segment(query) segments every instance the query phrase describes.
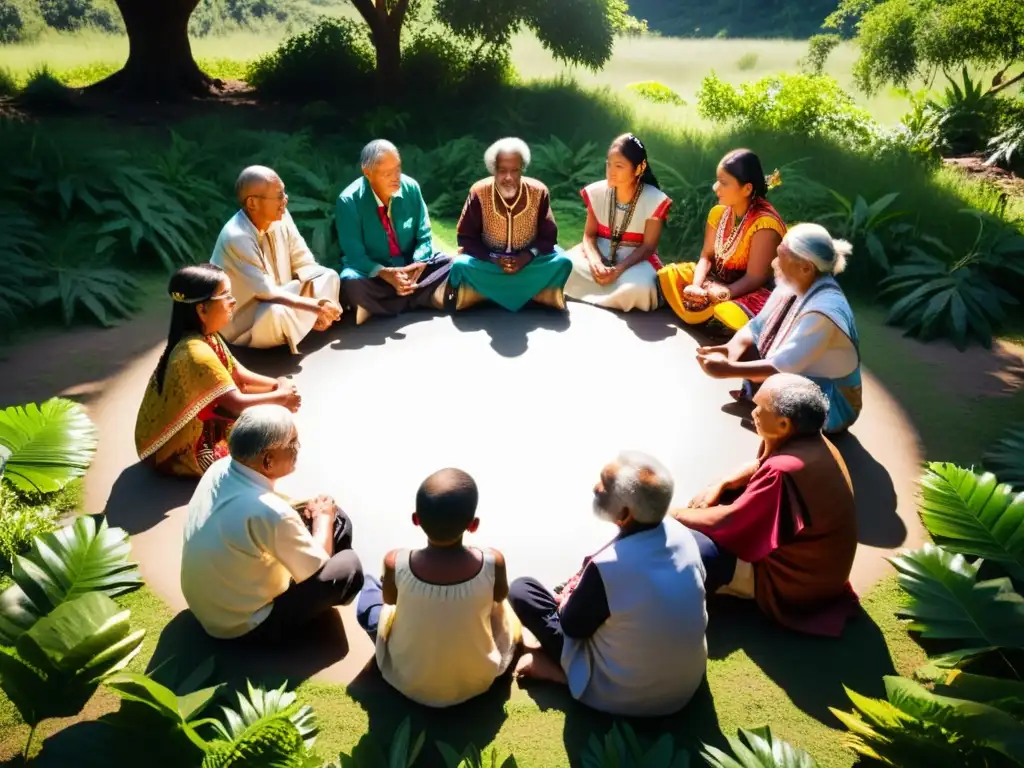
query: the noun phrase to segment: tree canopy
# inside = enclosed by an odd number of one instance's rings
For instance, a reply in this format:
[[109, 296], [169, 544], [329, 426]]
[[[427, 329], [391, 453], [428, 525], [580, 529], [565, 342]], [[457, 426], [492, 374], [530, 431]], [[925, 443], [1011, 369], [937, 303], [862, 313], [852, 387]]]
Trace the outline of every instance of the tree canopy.
[[1010, 75], [1009, 70], [1024, 63], [1024, 2], [1018, 0], [842, 0], [838, 8], [826, 21], [826, 26], [839, 28], [856, 17], [856, 39], [861, 53], [854, 70], [859, 86], [870, 94], [888, 83], [906, 87], [917, 77], [931, 78], [938, 71], [948, 73], [968, 65], [999, 69], [990, 91], [998, 91], [1024, 78], [1024, 73]]

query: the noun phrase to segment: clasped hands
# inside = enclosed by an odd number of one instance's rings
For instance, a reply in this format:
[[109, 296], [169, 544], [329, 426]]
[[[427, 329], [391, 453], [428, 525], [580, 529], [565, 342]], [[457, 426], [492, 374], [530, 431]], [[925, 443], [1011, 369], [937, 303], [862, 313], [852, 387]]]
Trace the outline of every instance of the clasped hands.
[[399, 296], [411, 295], [419, 286], [417, 282], [425, 268], [426, 264], [418, 261], [403, 267], [396, 267], [382, 268], [376, 275], [382, 279], [394, 288]]
[[730, 289], [726, 286], [706, 280], [702, 286], [692, 284], [685, 287], [683, 291], [684, 298], [701, 299], [706, 298], [715, 304], [729, 301], [732, 297]]
[[497, 265], [501, 267], [505, 274], [515, 274], [528, 265], [533, 258], [533, 253], [527, 250], [525, 250], [512, 254], [493, 254], [492, 258]]
[[589, 264], [591, 272], [593, 278], [598, 284], [603, 286], [612, 284], [617, 281], [622, 272], [619, 265], [613, 266], [607, 266], [601, 259], [591, 259]]
[[285, 377], [279, 377], [277, 380], [276, 390], [282, 394], [283, 398], [282, 405], [294, 413], [298, 411], [301, 405], [301, 398], [293, 381]]
[[333, 498], [327, 495], [320, 495], [308, 501], [301, 506], [301, 513], [304, 519], [314, 524], [318, 519], [323, 520], [323, 523], [333, 525], [337, 511], [337, 506]]

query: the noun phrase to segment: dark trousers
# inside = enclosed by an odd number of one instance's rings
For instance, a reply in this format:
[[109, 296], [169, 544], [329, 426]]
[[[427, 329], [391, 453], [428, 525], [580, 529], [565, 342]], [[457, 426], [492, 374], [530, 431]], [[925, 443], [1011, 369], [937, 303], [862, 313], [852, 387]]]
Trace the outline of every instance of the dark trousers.
[[356, 614], [359, 625], [365, 630], [372, 640], [376, 642], [380, 613], [384, 604], [381, 581], [375, 577], [365, 573], [363, 584], [357, 603]]
[[510, 605], [524, 627], [536, 637], [545, 653], [558, 664], [560, 661], [565, 638], [562, 628], [555, 595], [534, 578], [517, 578], [511, 585], [508, 598]]
[[717, 546], [708, 536], [698, 531], [690, 529], [697, 543], [706, 574], [705, 579], [705, 590], [707, 594], [712, 594], [719, 588], [730, 583], [734, 574], [737, 560], [735, 556]]
[[342, 304], [347, 310], [360, 305], [372, 315], [396, 315], [410, 309], [419, 308], [431, 308], [432, 294], [447, 278], [452, 266], [452, 258], [441, 253], [436, 253], [425, 262], [426, 266], [418, 281], [419, 288], [409, 296], [399, 296], [394, 288], [381, 278], [342, 278]]
[[327, 563], [311, 577], [300, 583], [294, 583], [282, 594], [275, 599], [269, 616], [254, 630], [242, 637], [248, 641], [263, 644], [277, 644], [293, 636], [297, 628], [339, 605], [347, 605], [357, 596], [363, 584], [363, 571], [359, 558], [352, 549], [352, 523], [346, 514], [339, 509], [336, 515], [333, 534], [334, 554]]

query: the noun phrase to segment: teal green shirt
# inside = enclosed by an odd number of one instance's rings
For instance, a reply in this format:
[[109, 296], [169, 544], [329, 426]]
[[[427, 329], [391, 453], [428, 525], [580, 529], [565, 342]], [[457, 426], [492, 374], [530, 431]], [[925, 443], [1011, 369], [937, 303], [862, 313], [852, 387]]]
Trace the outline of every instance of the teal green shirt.
[[[378, 199], [365, 176], [349, 184], [339, 195], [336, 206], [336, 223], [342, 255], [342, 267], [351, 273], [342, 277], [373, 277], [383, 268], [393, 266], [396, 262], [391, 256], [387, 235], [378, 212]], [[393, 195], [390, 202], [392, 223], [397, 237], [403, 263], [428, 260], [433, 254], [431, 224], [419, 185], [415, 180], [402, 174], [399, 191]]]

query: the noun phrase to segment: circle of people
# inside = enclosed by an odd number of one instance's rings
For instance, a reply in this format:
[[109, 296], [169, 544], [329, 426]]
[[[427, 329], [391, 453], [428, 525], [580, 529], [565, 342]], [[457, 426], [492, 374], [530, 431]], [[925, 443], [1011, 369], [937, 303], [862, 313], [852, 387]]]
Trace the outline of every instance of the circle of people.
[[[505, 673], [566, 683], [573, 697], [597, 710], [624, 715], [665, 715], [685, 707], [706, 674], [707, 595], [752, 599], [765, 614], [792, 630], [835, 637], [859, 605], [848, 580], [858, 542], [853, 490], [847, 467], [828, 436], [846, 431], [861, 411], [860, 361], [853, 312], [835, 278], [852, 248], [815, 223], [787, 227], [766, 197], [779, 178], [767, 178], [755, 153], [736, 149], [721, 159], [699, 259], [662, 266], [657, 247], [672, 201], [659, 187], [642, 140], [624, 133], [607, 150], [606, 177], [580, 191], [588, 214], [582, 244], [561, 250], [548, 189], [528, 175], [530, 149], [520, 138], [499, 139], [484, 154], [488, 177], [472, 185], [458, 223], [458, 254], [434, 251], [428, 212], [417, 181], [403, 174], [399, 150], [387, 140], [372, 140], [361, 152], [362, 176], [340, 192], [336, 208], [341, 271], [319, 265], [288, 212], [284, 181], [271, 169], [257, 165], [243, 170], [235, 184], [240, 210], [223, 226], [209, 264], [183, 267], [170, 278], [171, 321], [167, 344], [143, 396], [134, 435], [140, 459], [159, 473], [200, 478], [185, 523], [180, 582], [186, 602], [208, 635], [231, 643], [280, 644], [294, 636], [296, 627], [356, 600], [358, 621], [373, 639], [379, 672], [403, 695], [426, 706], [447, 707], [480, 695]], [[500, 551], [465, 546], [462, 537], [479, 529], [477, 484], [466, 472], [448, 467], [429, 476], [419, 488], [412, 523], [424, 531], [426, 547], [388, 552], [380, 579], [366, 573], [352, 547], [352, 522], [329, 496], [294, 501], [276, 489], [276, 482], [294, 471], [300, 445], [292, 415], [302, 404], [295, 384], [247, 370], [227, 346], [297, 348], [304, 338], [354, 313], [356, 323], [420, 308], [457, 312], [487, 300], [515, 312], [532, 301], [564, 312], [566, 298], [620, 311], [653, 311], [666, 304], [688, 325], [715, 321], [735, 332], [727, 344], [698, 348], [697, 362], [708, 375], [742, 382], [730, 395], [752, 406], [750, 422], [762, 441], [755, 460], [712, 484], [683, 508], [672, 509], [673, 478], [654, 456], [625, 451], [602, 469], [593, 490], [593, 511], [619, 528], [615, 537], [554, 591], [527, 577], [509, 583]]]

